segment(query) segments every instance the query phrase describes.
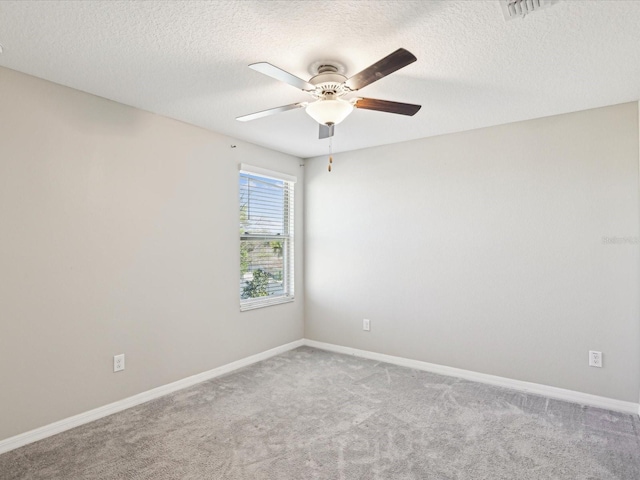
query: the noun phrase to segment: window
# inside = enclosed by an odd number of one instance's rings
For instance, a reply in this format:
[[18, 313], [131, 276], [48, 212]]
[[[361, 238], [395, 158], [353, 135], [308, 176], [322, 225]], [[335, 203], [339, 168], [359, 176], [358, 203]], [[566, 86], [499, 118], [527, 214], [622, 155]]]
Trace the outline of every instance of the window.
[[294, 221], [293, 214], [295, 177], [247, 165], [242, 163], [239, 178], [240, 271], [240, 306], [242, 311], [275, 304], [294, 301]]

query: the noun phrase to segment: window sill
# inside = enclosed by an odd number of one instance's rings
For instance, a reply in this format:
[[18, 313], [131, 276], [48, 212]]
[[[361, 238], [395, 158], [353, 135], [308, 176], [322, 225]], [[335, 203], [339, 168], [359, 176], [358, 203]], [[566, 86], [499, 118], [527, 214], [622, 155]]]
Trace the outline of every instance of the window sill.
[[242, 301], [240, 304], [240, 311], [245, 311], [286, 303], [290, 303], [294, 301], [294, 296], [280, 296], [272, 298], [264, 299], [255, 299]]

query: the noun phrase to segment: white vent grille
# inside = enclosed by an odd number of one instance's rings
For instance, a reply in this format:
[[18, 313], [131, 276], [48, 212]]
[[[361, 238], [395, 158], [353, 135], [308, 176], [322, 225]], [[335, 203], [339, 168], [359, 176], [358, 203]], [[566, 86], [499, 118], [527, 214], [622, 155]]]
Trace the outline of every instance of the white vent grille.
[[510, 20], [516, 18], [522, 18], [533, 12], [557, 3], [558, 0], [500, 0], [501, 5], [505, 19], [506, 20]]

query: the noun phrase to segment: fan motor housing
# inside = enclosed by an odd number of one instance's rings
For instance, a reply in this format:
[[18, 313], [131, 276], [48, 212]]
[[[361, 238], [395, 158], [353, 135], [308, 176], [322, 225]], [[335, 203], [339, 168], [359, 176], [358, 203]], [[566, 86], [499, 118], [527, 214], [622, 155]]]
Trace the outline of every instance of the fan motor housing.
[[316, 87], [316, 90], [311, 94], [318, 98], [328, 95], [332, 95], [336, 97], [340, 97], [348, 93], [349, 91], [344, 84], [348, 78], [338, 72], [339, 70], [337, 66], [326, 64], [318, 66], [318, 74], [312, 77], [308, 82]]

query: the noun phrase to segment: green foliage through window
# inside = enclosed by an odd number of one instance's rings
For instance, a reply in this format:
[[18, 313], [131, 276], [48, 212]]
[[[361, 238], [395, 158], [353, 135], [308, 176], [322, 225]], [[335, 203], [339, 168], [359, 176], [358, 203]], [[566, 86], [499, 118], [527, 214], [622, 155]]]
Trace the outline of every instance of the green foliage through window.
[[258, 269], [253, 272], [253, 276], [251, 280], [247, 283], [243, 290], [242, 297], [246, 299], [247, 298], [254, 298], [268, 296], [268, 288], [269, 276], [263, 269]]

